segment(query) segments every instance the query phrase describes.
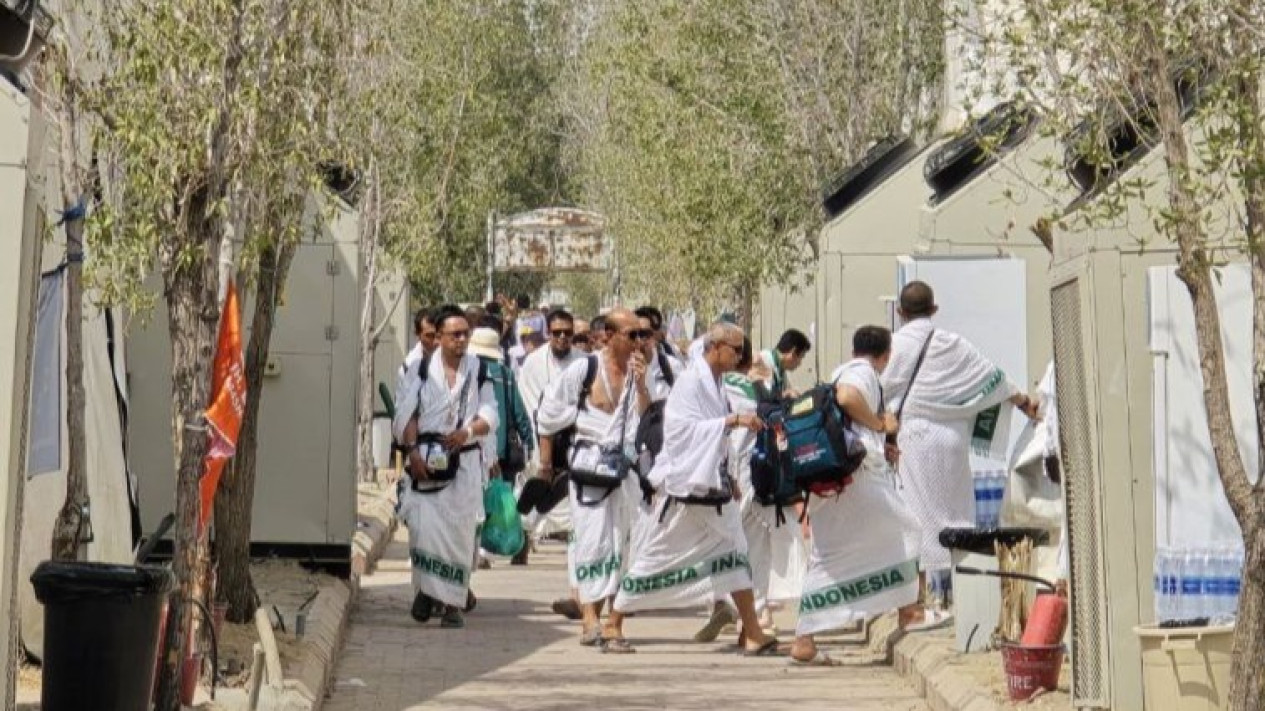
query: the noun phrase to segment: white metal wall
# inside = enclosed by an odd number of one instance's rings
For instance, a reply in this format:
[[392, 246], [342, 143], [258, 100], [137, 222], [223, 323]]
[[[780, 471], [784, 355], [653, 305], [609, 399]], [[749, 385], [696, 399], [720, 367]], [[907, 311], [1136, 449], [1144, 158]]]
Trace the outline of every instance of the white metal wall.
[[[333, 208], [332, 219], [297, 249], [278, 311], [261, 403], [258, 463], [252, 541], [265, 543], [349, 545], [355, 529], [355, 422], [358, 367], [359, 279], [356, 215], [340, 205]], [[133, 406], [128, 436], [130, 460], [139, 480], [142, 523], [147, 532], [174, 506], [174, 464], [171, 433], [170, 352], [165, 309], [157, 307], [146, 326], [133, 322], [127, 343]], [[246, 299], [243, 338], [249, 339], [249, 316], [253, 303]], [[309, 224], [315, 224], [315, 201], [309, 213]]]

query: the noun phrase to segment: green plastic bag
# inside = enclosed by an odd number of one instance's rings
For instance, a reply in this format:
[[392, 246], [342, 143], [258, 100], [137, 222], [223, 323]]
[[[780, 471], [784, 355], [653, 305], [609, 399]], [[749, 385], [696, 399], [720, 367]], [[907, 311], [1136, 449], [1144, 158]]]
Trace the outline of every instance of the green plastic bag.
[[507, 556], [513, 556], [519, 553], [525, 543], [524, 533], [513, 490], [509, 483], [500, 478], [492, 480], [485, 488], [484, 495], [485, 518], [480, 538], [481, 548], [493, 554]]

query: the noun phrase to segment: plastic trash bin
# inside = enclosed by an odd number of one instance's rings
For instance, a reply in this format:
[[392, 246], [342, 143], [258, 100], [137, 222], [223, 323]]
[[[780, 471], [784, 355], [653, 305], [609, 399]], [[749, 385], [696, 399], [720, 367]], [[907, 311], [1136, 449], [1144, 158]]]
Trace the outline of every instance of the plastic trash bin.
[[133, 711], [149, 707], [154, 675], [160, 617], [166, 595], [173, 587], [173, 577], [167, 568], [67, 561], [45, 561], [38, 566], [31, 578], [36, 597], [44, 606], [45, 621], [41, 703], [42, 711], [73, 711], [90, 708], [100, 711]]
[[[990, 640], [999, 620], [1001, 609], [1001, 593], [999, 581], [991, 576], [968, 576], [953, 572], [951, 578], [955, 635], [955, 650], [962, 652], [982, 652], [991, 650]], [[983, 570], [998, 570], [994, 544], [1012, 545], [1026, 538], [1032, 540], [1034, 546], [1048, 544], [1049, 534], [1043, 529], [1014, 527], [994, 529], [952, 528], [942, 530], [938, 537], [940, 544], [950, 550], [952, 566], [964, 565]]]
[[1234, 626], [1163, 628], [1147, 625], [1133, 628], [1141, 643], [1142, 668], [1145, 706], [1149, 711], [1218, 711], [1228, 706], [1231, 659]]

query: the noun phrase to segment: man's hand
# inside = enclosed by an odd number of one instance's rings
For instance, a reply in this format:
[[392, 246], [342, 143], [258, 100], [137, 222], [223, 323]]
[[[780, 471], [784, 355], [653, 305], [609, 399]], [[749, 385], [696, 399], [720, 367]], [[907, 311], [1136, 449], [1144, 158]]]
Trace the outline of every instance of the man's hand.
[[633, 375], [635, 386], [639, 389], [646, 387], [646, 376], [648, 371], [646, 357], [641, 351], [637, 350], [632, 353], [629, 361], [630, 369]]
[[461, 449], [469, 440], [469, 430], [466, 428], [461, 428], [450, 433], [444, 438], [443, 443], [445, 447], [449, 452], [454, 453]]
[[899, 423], [893, 413], [884, 413], [881, 417], [883, 425], [882, 433], [886, 434], [897, 434], [899, 431]]
[[422, 481], [429, 479], [429, 473], [424, 460], [418, 447], [413, 447], [410, 451], [408, 457], [408, 474], [415, 480]]
[[888, 443], [884, 446], [884, 455], [887, 462], [893, 466], [898, 466], [901, 452], [897, 445]]
[[1013, 401], [1017, 408], [1031, 420], [1039, 420], [1039, 404], [1036, 400], [1023, 394], [1019, 400]]
[[733, 428], [745, 428], [754, 431], [760, 431], [764, 426], [763, 422], [755, 413], [744, 413], [730, 415], [733, 419]]

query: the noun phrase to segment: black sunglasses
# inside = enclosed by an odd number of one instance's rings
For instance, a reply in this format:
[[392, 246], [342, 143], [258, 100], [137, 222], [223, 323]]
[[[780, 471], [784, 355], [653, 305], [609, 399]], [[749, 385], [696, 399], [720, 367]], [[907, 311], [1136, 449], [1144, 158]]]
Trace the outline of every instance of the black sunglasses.
[[629, 339], [634, 341], [641, 340], [647, 340], [653, 337], [654, 333], [653, 329], [642, 329], [631, 329], [623, 332]]
[[573, 342], [577, 344], [586, 344], [591, 340], [587, 334], [577, 334], [573, 336]]
[[574, 329], [554, 329], [550, 331], [552, 336], [559, 337], [569, 337], [574, 335]]

